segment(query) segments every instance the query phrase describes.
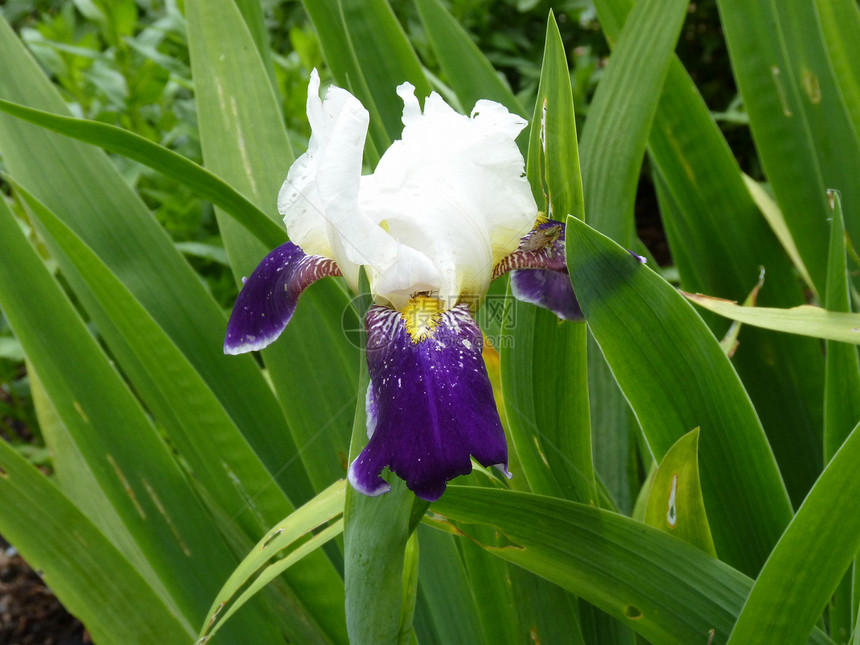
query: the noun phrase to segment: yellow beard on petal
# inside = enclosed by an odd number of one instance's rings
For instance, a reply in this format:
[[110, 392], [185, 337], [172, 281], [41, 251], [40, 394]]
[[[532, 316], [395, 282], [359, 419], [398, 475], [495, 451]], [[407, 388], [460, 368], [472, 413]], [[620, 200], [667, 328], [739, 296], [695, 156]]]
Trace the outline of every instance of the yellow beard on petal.
[[436, 298], [424, 295], [414, 295], [400, 312], [413, 344], [417, 343], [433, 336], [434, 330], [441, 320], [444, 309], [443, 302]]

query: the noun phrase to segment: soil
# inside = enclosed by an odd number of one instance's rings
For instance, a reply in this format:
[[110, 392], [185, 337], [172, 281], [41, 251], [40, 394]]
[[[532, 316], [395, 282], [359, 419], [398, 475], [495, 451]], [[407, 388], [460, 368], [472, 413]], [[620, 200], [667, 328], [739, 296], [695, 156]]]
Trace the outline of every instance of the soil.
[[28, 566], [21, 556], [0, 537], [0, 645], [84, 645], [92, 642], [82, 624], [64, 609], [60, 602], [36, 572]]

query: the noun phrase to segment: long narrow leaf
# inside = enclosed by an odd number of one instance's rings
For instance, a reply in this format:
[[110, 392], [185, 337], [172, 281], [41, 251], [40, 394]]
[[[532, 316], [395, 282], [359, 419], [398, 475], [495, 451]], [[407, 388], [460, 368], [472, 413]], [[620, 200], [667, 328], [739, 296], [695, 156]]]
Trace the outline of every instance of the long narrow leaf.
[[[698, 90], [677, 56], [672, 58], [648, 141], [662, 217], [672, 256], [685, 289], [740, 300], [746, 296], [763, 266], [768, 280], [760, 296], [762, 305], [788, 307], [804, 303], [804, 296], [790, 263], [760, 214], [741, 178], [739, 165]], [[819, 473], [821, 413], [820, 393], [824, 370], [816, 343], [745, 328], [740, 349], [732, 360], [759, 414], [793, 501], [799, 503]], [[616, 39], [633, 4], [628, 0], [601, 0], [598, 4], [602, 28], [611, 40]], [[718, 318], [707, 314], [704, 318], [717, 335], [722, 335], [728, 325]]]
[[6, 442], [0, 440], [0, 502], [4, 510], [0, 518], [0, 532], [16, 545], [31, 566], [40, 569], [47, 582], [66, 608], [80, 618], [96, 642], [106, 644], [177, 645], [190, 643], [194, 636], [187, 621], [173, 613], [165, 600], [154, 592], [137, 570], [91, 522], [40, 473], [15, 452]]
[[[0, 204], [0, 292], [0, 306], [34, 367], [49, 398], [89, 468], [186, 620], [196, 623], [214, 593], [213, 576], [228, 574], [235, 562], [223, 537], [213, 530], [209, 515], [156, 429], [22, 233], [4, 201]], [[233, 626], [238, 636], [255, 614], [251, 612]], [[266, 627], [261, 633], [261, 643], [274, 636]]]
[[856, 427], [825, 469], [777, 545], [757, 579], [732, 632], [729, 642], [739, 644], [776, 643], [804, 643], [811, 632], [822, 610], [860, 547], [860, 515], [856, 511], [856, 501], [860, 491], [860, 480], [857, 476], [857, 465], [860, 461], [860, 431]]
[[750, 325], [778, 331], [837, 341], [845, 343], [860, 344], [860, 314], [841, 312], [832, 312], [816, 306], [804, 305], [788, 309], [761, 307], [746, 307], [731, 301], [698, 294], [684, 294], [688, 299], [701, 307], [725, 317]]
[[[648, 135], [672, 52], [678, 37], [688, 4], [687, 0], [658, 1], [646, 0], [635, 5], [618, 36], [609, 64], [590, 106], [588, 122], [583, 134], [580, 149], [585, 197], [586, 221], [625, 246], [632, 246], [634, 231], [632, 215], [636, 189]], [[596, 2], [596, 8], [600, 11], [602, 2]]]
[[[225, 361], [222, 349], [226, 317], [164, 231], [102, 151], [3, 114], [0, 118], [0, 151], [9, 174], [26, 187], [88, 245], [133, 294], [202, 375], [272, 473], [285, 469], [279, 482], [291, 496], [309, 495], [310, 485], [300, 463], [290, 462], [297, 452], [275, 436], [271, 429], [284, 427], [284, 415], [252, 356]], [[0, 20], [0, 55], [6, 67], [0, 78], [0, 98], [59, 114], [69, 114], [64, 102], [4, 20]], [[50, 161], [51, 171], [45, 172]]]
[[274, 247], [282, 243], [286, 237], [284, 231], [251, 202], [219, 178], [190, 160], [137, 134], [108, 124], [61, 116], [0, 99], [0, 110], [6, 113], [57, 133], [91, 144], [141, 163], [163, 174], [178, 179], [201, 197], [222, 208], [267, 246]]
[[792, 5], [764, 0], [754, 1], [720, 0], [718, 4], [734, 74], [746, 108], [761, 163], [818, 292], [824, 293], [827, 250], [827, 207], [824, 192], [829, 186], [847, 191], [846, 181], [853, 186], [856, 182], [850, 169], [857, 166], [857, 144], [845, 132], [851, 132], [823, 50], [813, 3]]
[[[512, 92], [462, 27], [439, 0], [417, 0], [417, 8], [428, 37], [441, 67], [464, 109], [470, 109], [479, 99], [488, 99], [498, 101], [512, 112], [526, 117], [526, 111]], [[528, 142], [528, 134], [523, 134], [519, 140]]]
[[[221, 626], [246, 600], [253, 592], [231, 602], [250, 580], [259, 574], [250, 586], [256, 591], [272, 579], [271, 573], [275, 570], [265, 569], [269, 574], [261, 573], [269, 562], [298, 542], [300, 548], [308, 546], [309, 542], [300, 540], [319, 527], [337, 518], [342, 515], [345, 489], [345, 481], [337, 482], [272, 527], [254, 547], [230, 575], [215, 598], [198, 637], [212, 636]], [[256, 582], [264, 575], [265, 582]], [[227, 612], [222, 612], [229, 603], [230, 607]], [[305, 550], [298, 552], [306, 555]]]
[[[276, 200], [293, 156], [276, 97], [250, 34], [232, 0], [193, 1], [186, 3], [190, 51], [195, 82], [201, 140], [206, 166], [244, 193], [265, 212], [277, 219]], [[309, 288], [284, 335], [261, 353], [285, 414], [289, 435], [281, 424], [269, 430], [281, 444], [282, 464], [298, 455], [316, 492], [344, 476], [341, 455], [348, 445], [351, 401], [355, 391], [356, 352], [343, 333], [342, 320], [349, 301], [344, 289], [331, 279]], [[238, 283], [271, 251], [217, 209], [218, 224]], [[299, 499], [292, 500], [297, 504], [313, 496], [309, 490]], [[237, 357], [226, 357], [221, 360], [231, 365]], [[343, 626], [329, 625], [330, 633]]]
[[699, 430], [695, 429], [680, 438], [667, 452], [660, 464], [650, 487], [644, 520], [648, 524], [675, 536], [713, 556], [717, 556], [715, 551], [702, 496], [698, 467], [698, 446]]
[[[484, 548], [500, 557], [538, 574], [573, 592], [621, 620], [652, 642], [670, 645], [706, 642], [712, 629], [715, 643], [724, 643], [752, 583], [750, 579], [722, 562], [662, 532], [625, 517], [585, 505], [537, 495], [488, 489], [450, 487], [445, 496], [432, 507], [429, 521], [433, 524], [455, 522], [458, 531], [471, 536], [470, 523], [489, 524], [500, 532], [500, 543], [484, 544]], [[821, 632], [813, 634], [813, 642], [830, 642]]]
[[[829, 340], [826, 344], [825, 418], [824, 437], [825, 464], [833, 456], [860, 418], [860, 362], [857, 348]], [[851, 309], [846, 252], [846, 239], [840, 194], [834, 191], [831, 195], [832, 216], [826, 299], [826, 306], [829, 311], [849, 313]]]
[[[857, 347], [828, 340], [825, 346], [826, 360], [826, 370], [824, 404], [824, 453], [825, 465], [833, 457], [860, 418], [860, 364]], [[827, 282], [826, 305], [829, 310], [847, 312], [851, 311], [846, 251], [846, 237], [839, 193], [834, 191], [831, 196], [832, 217]], [[850, 567], [830, 603], [831, 633], [845, 641], [851, 632], [856, 611], [852, 600], [854, 571]], [[856, 560], [852, 568], [856, 569]]]
[[860, 59], [860, 42], [857, 37], [860, 33], [860, 7], [851, 0], [816, 0], [815, 6], [824, 42], [840, 93], [845, 104], [848, 115], [853, 127], [855, 139], [860, 139], [860, 75], [854, 61]]
[[[510, 297], [502, 329], [501, 374], [507, 418], [520, 461], [532, 491], [583, 501], [597, 501], [592, 460], [586, 365], [586, 331], [583, 322], [560, 322], [556, 315]], [[577, 148], [568, 144], [576, 139], [574, 109], [564, 48], [554, 17], [550, 14], [540, 83], [529, 145], [528, 176], [539, 203], [552, 218], [570, 214], [583, 218], [583, 199]]]
[[[292, 510], [292, 506], [279, 487], [272, 485], [272, 477], [201, 378], [142, 307], [79, 239], [43, 206], [24, 193], [65, 275], [76, 288], [86, 306], [95, 298], [100, 306], [96, 308], [99, 328], [138, 393], [212, 500], [226, 516], [243, 530], [247, 540], [254, 541], [280, 518]], [[296, 637], [309, 638], [317, 629], [311, 616], [335, 617], [342, 608], [341, 577], [321, 553], [291, 570], [288, 578], [292, 588], [290, 603], [295, 609], [292, 624]]]
[[715, 338], [689, 304], [671, 286], [612, 241], [574, 218], [568, 218], [567, 260], [573, 284], [588, 323], [623, 392], [632, 405], [655, 457], [659, 460], [679, 437], [700, 426], [700, 464], [703, 494], [718, 554], [727, 562], [750, 574], [757, 573], [791, 516], [791, 508], [777, 468], [757, 416], [737, 376]]

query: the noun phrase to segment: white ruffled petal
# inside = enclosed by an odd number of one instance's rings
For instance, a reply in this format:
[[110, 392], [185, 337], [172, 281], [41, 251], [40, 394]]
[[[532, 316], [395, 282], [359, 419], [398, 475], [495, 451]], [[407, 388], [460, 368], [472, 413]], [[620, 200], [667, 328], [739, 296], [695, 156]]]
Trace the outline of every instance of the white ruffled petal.
[[336, 259], [344, 276], [353, 288], [357, 288], [358, 271], [361, 265], [367, 265], [381, 271], [390, 266], [397, 257], [397, 245], [394, 239], [361, 212], [358, 206], [358, 196], [361, 177], [363, 151], [370, 115], [355, 97], [341, 88], [330, 87], [323, 101], [319, 97], [320, 80], [317, 71], [313, 69], [309, 86], [307, 110], [312, 133], [307, 152], [294, 163], [279, 194], [278, 208], [284, 219], [290, 239], [308, 253]]
[[423, 111], [409, 82], [396, 88], [404, 103], [402, 137], [384, 153], [374, 174], [361, 177], [361, 163], [369, 116], [358, 100], [343, 89], [331, 87], [322, 101], [319, 97], [319, 78], [315, 70], [309, 83], [308, 116], [313, 130], [308, 150], [293, 166], [279, 196], [279, 207], [292, 240], [307, 253], [335, 258], [348, 282], [355, 288], [360, 265], [366, 266], [376, 299], [400, 308], [417, 292], [433, 292], [450, 308], [466, 297], [484, 297], [496, 263], [517, 248], [519, 239], [531, 229], [538, 212], [524, 173], [524, 162], [514, 140], [527, 122], [493, 101], [478, 101], [470, 118], [456, 112], [435, 92], [426, 99]]
[[[397, 90], [404, 102], [404, 134], [383, 155], [374, 174], [363, 178], [359, 198], [360, 207], [373, 221], [383, 223], [396, 240], [430, 259], [437, 269], [438, 281], [431, 290], [452, 307], [464, 294], [482, 297], [488, 287], [495, 264], [518, 247], [519, 239], [533, 227], [537, 211], [530, 187], [523, 175], [524, 162], [514, 140], [527, 122], [493, 101], [481, 101], [476, 105], [473, 118], [458, 114], [435, 92], [428, 96], [421, 114], [411, 85], [403, 84]], [[396, 305], [395, 298], [380, 287], [376, 290]]]

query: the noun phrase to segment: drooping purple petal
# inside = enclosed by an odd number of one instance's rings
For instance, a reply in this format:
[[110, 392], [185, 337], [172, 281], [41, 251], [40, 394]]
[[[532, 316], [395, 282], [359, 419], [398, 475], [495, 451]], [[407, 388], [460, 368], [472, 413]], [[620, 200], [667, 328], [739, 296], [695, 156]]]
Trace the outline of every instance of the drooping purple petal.
[[511, 272], [511, 292], [519, 300], [533, 304], [551, 311], [564, 320], [583, 320], [584, 316], [576, 298], [567, 272], [556, 271], [543, 269], [524, 269]]
[[413, 340], [400, 313], [387, 307], [372, 306], [367, 315], [368, 361], [372, 391], [368, 393], [368, 412], [375, 410], [375, 425], [367, 445], [349, 468], [349, 479], [354, 488], [367, 495], [378, 495], [390, 489], [380, 474], [386, 466], [403, 479], [415, 494], [425, 500], [434, 501], [442, 495], [449, 479], [472, 471], [470, 455], [485, 466], [498, 465], [506, 472], [507, 446], [482, 356], [482, 335], [465, 304], [441, 313], [431, 334], [421, 340]]
[[548, 309], [564, 320], [582, 320], [583, 316], [575, 296], [568, 274], [565, 255], [565, 224], [552, 220], [548, 220], [535, 228], [523, 237], [517, 250], [504, 258], [495, 267], [493, 276], [497, 277], [512, 270], [511, 281], [512, 292], [517, 299]]
[[294, 313], [299, 296], [310, 284], [323, 277], [340, 275], [340, 271], [333, 260], [319, 256], [307, 255], [295, 244], [287, 242], [268, 254], [245, 282], [234, 306], [227, 328], [224, 350], [228, 354], [238, 354], [261, 349], [273, 342], [282, 332]]

